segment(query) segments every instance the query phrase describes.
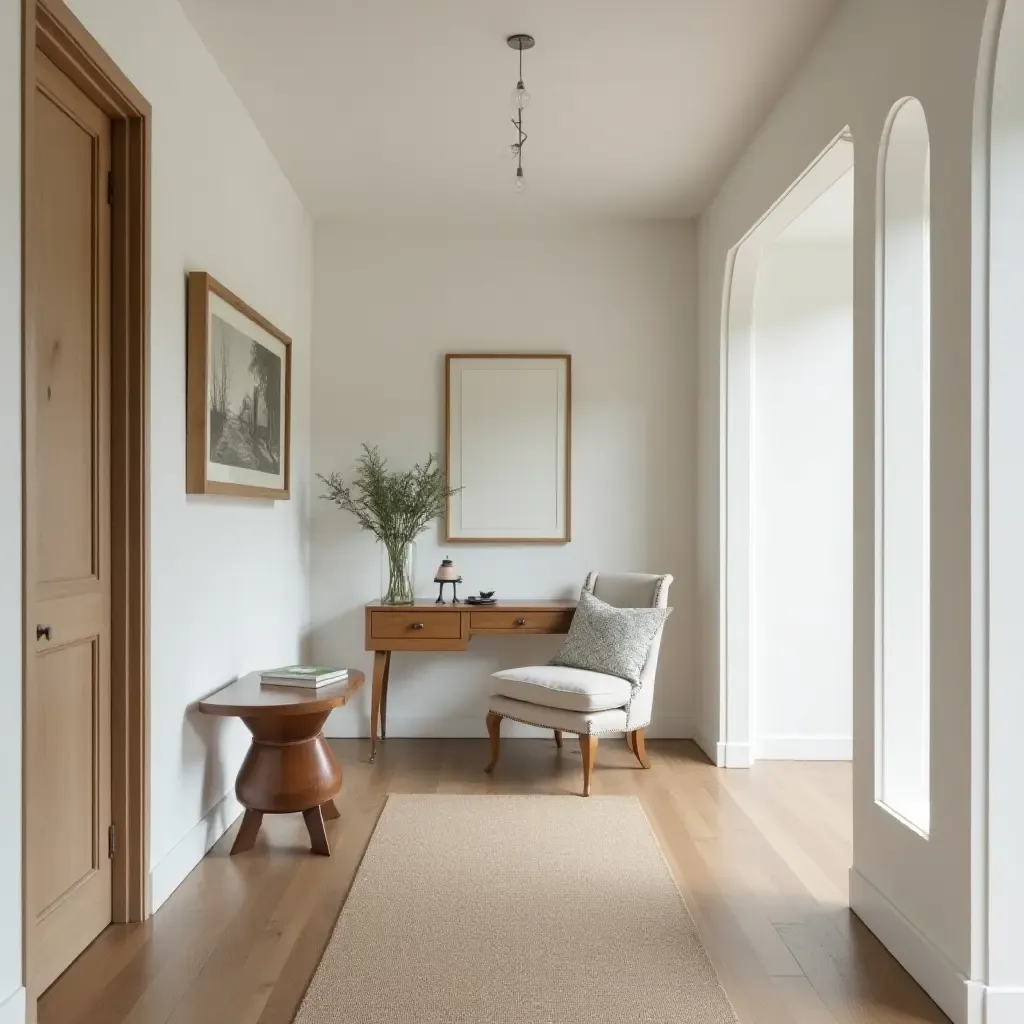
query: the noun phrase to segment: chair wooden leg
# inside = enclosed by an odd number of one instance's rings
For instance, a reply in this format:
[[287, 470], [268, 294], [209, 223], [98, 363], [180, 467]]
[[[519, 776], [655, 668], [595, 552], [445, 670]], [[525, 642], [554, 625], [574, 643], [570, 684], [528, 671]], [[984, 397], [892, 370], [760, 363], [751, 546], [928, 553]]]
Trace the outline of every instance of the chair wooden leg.
[[644, 729], [638, 729], [627, 734], [627, 741], [629, 742], [630, 748], [643, 768], [650, 769], [650, 763], [646, 754]]
[[557, 728], [554, 732], [554, 737], [557, 748], [561, 749], [563, 746], [563, 731]]
[[485, 771], [492, 774], [499, 758], [500, 746], [500, 731], [502, 716], [492, 713], [488, 713], [486, 720], [487, 728], [490, 739], [491, 760]]
[[595, 762], [598, 745], [598, 739], [597, 735], [580, 734], [579, 739], [583, 760], [583, 797], [590, 797], [592, 770]]
[[625, 739], [627, 746], [631, 753], [635, 753], [634, 745], [633, 740], [633, 732], [627, 731], [625, 734]]

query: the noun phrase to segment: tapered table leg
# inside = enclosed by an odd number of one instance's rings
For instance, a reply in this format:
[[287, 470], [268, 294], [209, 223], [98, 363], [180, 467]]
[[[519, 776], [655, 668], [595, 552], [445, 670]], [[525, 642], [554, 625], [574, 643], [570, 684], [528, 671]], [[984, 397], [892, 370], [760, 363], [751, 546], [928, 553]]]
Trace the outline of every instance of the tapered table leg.
[[253, 849], [263, 818], [263, 812], [246, 808], [243, 819], [230, 853], [231, 856]]
[[371, 698], [371, 718], [370, 727], [371, 749], [370, 763], [375, 762], [379, 726], [381, 718], [381, 704], [384, 690], [385, 678], [388, 669], [390, 652], [377, 650], [374, 654], [374, 662]]
[[324, 820], [321, 806], [317, 806], [303, 811], [303, 815], [310, 839], [312, 852], [319, 855], [330, 856], [330, 849], [325, 829]]
[[323, 816], [325, 820], [332, 820], [340, 818], [340, 814], [332, 798], [320, 805]]
[[381, 740], [386, 739], [387, 723], [387, 707], [391, 654], [393, 653], [387, 650], [385, 660], [381, 691], [380, 716], [380, 736]]

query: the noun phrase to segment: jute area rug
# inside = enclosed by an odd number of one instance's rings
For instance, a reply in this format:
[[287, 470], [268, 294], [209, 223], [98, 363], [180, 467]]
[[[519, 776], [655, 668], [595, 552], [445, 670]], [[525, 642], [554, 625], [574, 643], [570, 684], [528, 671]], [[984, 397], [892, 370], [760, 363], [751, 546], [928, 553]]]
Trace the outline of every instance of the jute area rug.
[[578, 1024], [736, 1024], [736, 1019], [638, 801], [634, 797], [488, 796], [409, 796], [389, 798], [333, 933], [296, 1018], [296, 1024]]

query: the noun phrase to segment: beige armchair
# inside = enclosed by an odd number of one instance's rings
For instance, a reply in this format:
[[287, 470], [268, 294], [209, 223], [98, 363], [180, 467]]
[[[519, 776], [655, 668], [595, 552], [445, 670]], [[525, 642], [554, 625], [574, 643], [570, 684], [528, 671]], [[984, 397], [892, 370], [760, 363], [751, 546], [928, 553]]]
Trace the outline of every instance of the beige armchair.
[[[500, 684], [488, 703], [487, 725], [491, 746], [491, 761], [486, 770], [493, 773], [499, 757], [501, 720], [505, 718], [553, 731], [558, 748], [565, 732], [578, 734], [583, 758], [583, 796], [589, 796], [592, 770], [596, 759], [599, 735], [612, 732], [625, 732], [627, 745], [644, 769], [650, 767], [645, 748], [645, 728], [650, 724], [657, 665], [662, 632], [660, 628], [652, 641], [638, 684], [603, 673], [554, 665], [535, 666], [516, 671], [517, 679], [506, 679], [501, 672], [494, 675]], [[584, 587], [600, 600], [617, 607], [667, 607], [668, 591], [673, 578], [669, 575], [594, 573], [589, 574]]]

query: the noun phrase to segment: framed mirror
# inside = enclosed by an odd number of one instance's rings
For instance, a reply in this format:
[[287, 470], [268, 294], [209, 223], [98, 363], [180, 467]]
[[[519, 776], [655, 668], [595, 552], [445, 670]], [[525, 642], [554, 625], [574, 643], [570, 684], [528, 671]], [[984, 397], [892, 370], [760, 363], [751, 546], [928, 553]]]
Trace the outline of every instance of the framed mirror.
[[488, 543], [567, 543], [571, 538], [571, 357], [567, 354], [447, 354], [446, 359], [446, 463], [449, 487], [462, 489], [448, 499], [445, 540]]

